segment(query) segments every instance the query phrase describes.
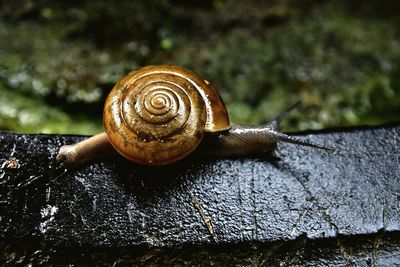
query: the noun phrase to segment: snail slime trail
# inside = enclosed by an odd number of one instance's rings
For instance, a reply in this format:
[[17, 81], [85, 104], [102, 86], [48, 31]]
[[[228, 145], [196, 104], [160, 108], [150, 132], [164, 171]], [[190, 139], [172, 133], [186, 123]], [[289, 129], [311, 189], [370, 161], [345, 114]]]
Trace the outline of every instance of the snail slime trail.
[[274, 120], [267, 124], [258, 126], [231, 126], [228, 113], [224, 103], [218, 92], [210, 83], [191, 71], [178, 66], [161, 65], [143, 67], [129, 73], [116, 84], [109, 94], [106, 100], [103, 113], [103, 120], [105, 132], [94, 136], [76, 144], [61, 147], [57, 159], [64, 167], [78, 167], [89, 163], [97, 159], [102, 155], [114, 155], [118, 153], [129, 160], [139, 164], [148, 165], [166, 165], [177, 161], [185, 157], [197, 149], [203, 153], [222, 156], [244, 155], [255, 153], [273, 151], [279, 141], [317, 148], [329, 151], [334, 151], [333, 147], [318, 144], [284, 134], [279, 131], [279, 124], [292, 108], [281, 114]]

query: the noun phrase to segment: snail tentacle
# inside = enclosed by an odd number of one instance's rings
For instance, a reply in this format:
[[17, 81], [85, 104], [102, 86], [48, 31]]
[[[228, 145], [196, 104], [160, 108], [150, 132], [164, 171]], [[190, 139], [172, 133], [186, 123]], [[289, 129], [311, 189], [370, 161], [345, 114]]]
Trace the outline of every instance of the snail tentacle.
[[260, 126], [234, 126], [229, 130], [215, 134], [209, 134], [205, 136], [205, 138], [200, 147], [200, 151], [204, 153], [221, 156], [237, 156], [246, 155], [254, 153], [267, 152], [272, 152], [276, 150], [277, 146], [277, 142], [285, 142], [305, 146], [321, 149], [331, 152], [336, 151], [333, 147], [315, 143], [310, 141], [291, 136], [281, 132], [279, 129], [279, 125], [282, 121], [300, 102], [297, 102], [285, 111], [278, 115], [275, 119], [268, 123]]

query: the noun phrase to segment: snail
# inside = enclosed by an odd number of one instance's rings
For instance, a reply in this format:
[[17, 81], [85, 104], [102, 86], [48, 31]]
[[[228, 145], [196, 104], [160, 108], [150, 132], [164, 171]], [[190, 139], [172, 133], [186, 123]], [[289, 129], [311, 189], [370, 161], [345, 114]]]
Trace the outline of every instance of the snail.
[[65, 167], [77, 167], [88, 163], [102, 156], [118, 153], [129, 160], [139, 164], [148, 165], [166, 165], [180, 160], [192, 153], [194, 150], [218, 156], [238, 156], [252, 153], [274, 151], [278, 141], [318, 148], [334, 152], [334, 148], [293, 137], [280, 132], [278, 128], [281, 121], [293, 107], [280, 115], [275, 119], [267, 124], [258, 126], [239, 126], [231, 125], [226, 107], [218, 92], [210, 83], [191, 71], [177, 66], [161, 65], [143, 67], [131, 72], [115, 85], [106, 99], [104, 107], [103, 118], [105, 132], [91, 137], [76, 144], [61, 146], [56, 160]]

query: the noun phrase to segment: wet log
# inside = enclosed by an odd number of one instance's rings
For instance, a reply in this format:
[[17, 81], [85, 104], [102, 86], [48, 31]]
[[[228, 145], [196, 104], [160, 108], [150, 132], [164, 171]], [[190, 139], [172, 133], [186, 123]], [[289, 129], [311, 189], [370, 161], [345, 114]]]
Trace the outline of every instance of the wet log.
[[332, 153], [280, 143], [281, 159], [266, 155], [238, 158], [217, 158], [194, 154], [180, 162], [166, 167], [142, 167], [120, 159], [97, 162], [79, 169], [67, 170], [58, 166], [54, 159], [60, 146], [82, 140], [84, 136], [1, 134], [0, 136], [0, 263], [98, 264], [102, 265], [147, 263], [152, 264], [260, 264], [346, 264], [389, 265], [398, 261], [400, 254], [400, 170], [399, 164], [400, 123], [376, 127], [365, 127], [295, 133], [300, 137], [336, 147], [337, 151]]

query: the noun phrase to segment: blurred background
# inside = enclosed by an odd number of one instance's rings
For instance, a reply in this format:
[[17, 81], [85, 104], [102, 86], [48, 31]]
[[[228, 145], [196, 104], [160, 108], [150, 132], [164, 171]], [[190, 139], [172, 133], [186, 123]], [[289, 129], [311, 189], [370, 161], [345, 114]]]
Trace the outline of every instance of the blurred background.
[[214, 84], [219, 90], [226, 103], [233, 123], [258, 124], [267, 121], [300, 99], [303, 103], [283, 124], [282, 128], [289, 131], [357, 125], [376, 125], [400, 119], [400, 3], [393, 1], [295, 1], [256, 1], [214, 0], [192, 1], [183, 0], [111, 1], [44, 1], [23, 0], [0, 2], [0, 130], [27, 133], [93, 134], [102, 131], [102, 108], [105, 97], [117, 81], [132, 69], [149, 64], [177, 64], [196, 72]]

